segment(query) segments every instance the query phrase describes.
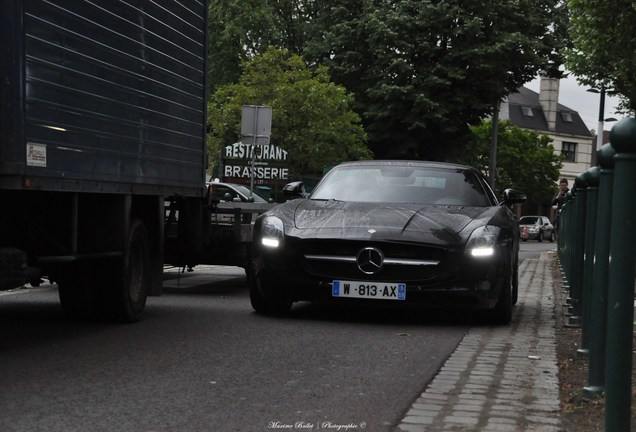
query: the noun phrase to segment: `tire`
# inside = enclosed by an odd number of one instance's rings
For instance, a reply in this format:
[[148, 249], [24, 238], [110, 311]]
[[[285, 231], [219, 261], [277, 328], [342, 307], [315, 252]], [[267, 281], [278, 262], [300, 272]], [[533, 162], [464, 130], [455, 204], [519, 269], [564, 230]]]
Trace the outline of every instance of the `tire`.
[[104, 313], [108, 319], [112, 319], [116, 321], [129, 323], [138, 321], [141, 317], [144, 309], [151, 282], [151, 265], [148, 236], [144, 224], [139, 220], [134, 220], [131, 224], [123, 259], [114, 261], [112, 266], [105, 266], [102, 273], [106, 272], [105, 277], [100, 279], [100, 290], [106, 298]]
[[96, 287], [91, 282], [91, 275], [93, 268], [90, 262], [79, 262], [68, 266], [59, 276], [57, 281], [59, 298], [62, 309], [65, 315], [72, 319], [94, 319], [97, 314], [99, 301]]
[[512, 305], [516, 305], [518, 301], [519, 288], [518, 257], [517, 257], [514, 264], [513, 268], [512, 285]]
[[74, 263], [59, 276], [58, 289], [60, 301], [64, 313], [70, 317], [78, 319], [104, 320], [129, 323], [139, 321], [144, 310], [151, 281], [151, 268], [148, 236], [142, 221], [136, 220], [131, 223], [127, 244], [122, 259], [98, 259]]
[[265, 275], [263, 271], [255, 272], [253, 262], [248, 266], [247, 271], [250, 299], [251, 304], [253, 308], [257, 313], [265, 315], [284, 315], [290, 312], [292, 301], [288, 300], [282, 295], [274, 295], [271, 283]]
[[556, 237], [554, 229], [551, 232], [549, 240], [550, 242], [554, 242], [555, 241], [555, 237]]
[[514, 270], [510, 269], [506, 274], [499, 298], [495, 306], [491, 311], [489, 316], [492, 324], [502, 325], [509, 324], [512, 318], [513, 296], [513, 286]]
[[541, 231], [538, 236], [537, 240], [539, 241], [537, 242], [543, 242], [544, 236], [544, 231]]

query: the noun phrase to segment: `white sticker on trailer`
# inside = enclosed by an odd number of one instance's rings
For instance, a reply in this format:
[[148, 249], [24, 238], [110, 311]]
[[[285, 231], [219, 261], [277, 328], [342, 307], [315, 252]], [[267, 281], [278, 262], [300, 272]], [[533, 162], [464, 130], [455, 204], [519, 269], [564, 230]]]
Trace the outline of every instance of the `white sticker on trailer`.
[[33, 143], [26, 143], [26, 160], [27, 166], [47, 167], [47, 150], [46, 145]]

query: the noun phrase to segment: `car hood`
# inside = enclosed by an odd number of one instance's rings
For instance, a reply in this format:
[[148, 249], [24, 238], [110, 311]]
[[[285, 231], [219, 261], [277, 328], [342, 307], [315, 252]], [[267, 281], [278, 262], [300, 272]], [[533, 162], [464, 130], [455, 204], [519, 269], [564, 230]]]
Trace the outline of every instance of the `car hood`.
[[[435, 243], [453, 243], [460, 242], [478, 226], [486, 224], [496, 211], [496, 208], [402, 204], [381, 204], [328, 201], [304, 200], [295, 209], [292, 216], [294, 227], [302, 237], [326, 238], [331, 237], [366, 239], [378, 238], [406, 241], [414, 240]], [[466, 229], [470, 224], [475, 225]]]

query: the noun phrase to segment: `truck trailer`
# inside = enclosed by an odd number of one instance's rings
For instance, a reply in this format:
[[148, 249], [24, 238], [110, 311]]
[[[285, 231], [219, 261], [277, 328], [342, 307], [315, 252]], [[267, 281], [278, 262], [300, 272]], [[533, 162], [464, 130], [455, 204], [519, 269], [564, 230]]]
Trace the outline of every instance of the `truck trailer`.
[[[57, 284], [63, 311], [78, 317], [102, 316], [130, 323], [140, 318], [148, 295], [160, 295], [166, 255], [174, 265], [194, 265], [204, 257], [210, 239], [209, 208], [205, 180], [206, 164], [206, 0], [2, 0], [0, 10], [0, 290], [12, 289], [27, 283], [37, 286], [44, 277]], [[166, 244], [166, 217], [170, 214], [171, 240]]]

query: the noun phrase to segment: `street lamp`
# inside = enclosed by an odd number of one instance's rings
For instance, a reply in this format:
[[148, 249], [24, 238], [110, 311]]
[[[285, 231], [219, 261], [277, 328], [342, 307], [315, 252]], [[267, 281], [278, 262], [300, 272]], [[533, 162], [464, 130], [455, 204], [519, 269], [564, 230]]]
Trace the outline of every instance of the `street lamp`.
[[617, 119], [612, 117], [608, 118], [604, 118], [605, 104], [605, 99], [606, 91], [605, 87], [602, 83], [601, 86], [600, 91], [595, 89], [589, 89], [586, 91], [593, 93], [600, 93], [600, 101], [598, 122], [597, 141], [596, 149], [597, 151], [602, 147], [603, 143], [603, 134], [604, 122], [617, 121]]

